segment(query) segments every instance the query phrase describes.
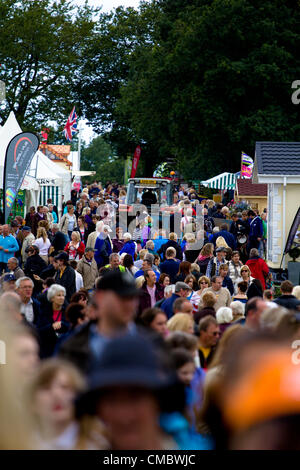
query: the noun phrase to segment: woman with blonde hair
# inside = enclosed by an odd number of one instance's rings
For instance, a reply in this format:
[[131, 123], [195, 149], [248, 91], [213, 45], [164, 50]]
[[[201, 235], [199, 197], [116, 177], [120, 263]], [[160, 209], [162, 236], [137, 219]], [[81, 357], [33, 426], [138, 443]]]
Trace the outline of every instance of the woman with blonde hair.
[[71, 235], [71, 241], [67, 243], [67, 244], [64, 249], [64, 251], [68, 253], [69, 257], [69, 260], [80, 260], [84, 254], [85, 250], [85, 246], [83, 242], [81, 240], [80, 233], [77, 231], [73, 231]]
[[47, 235], [47, 233], [44, 227], [38, 227], [37, 232], [37, 237], [34, 244], [39, 248], [39, 254], [44, 261], [48, 264], [48, 254], [51, 243]]
[[194, 322], [193, 318], [189, 315], [185, 313], [176, 313], [167, 323], [167, 327], [170, 332], [179, 331], [191, 334], [195, 333], [194, 332]]
[[75, 415], [75, 400], [76, 396], [83, 392], [86, 388], [84, 379], [76, 368], [70, 363], [55, 359], [50, 359], [43, 362], [34, 376], [30, 384], [26, 395], [28, 406], [32, 416], [36, 438], [39, 443], [38, 448], [46, 450], [95, 450], [107, 448], [107, 442], [102, 425], [96, 419], [84, 416], [78, 420]]

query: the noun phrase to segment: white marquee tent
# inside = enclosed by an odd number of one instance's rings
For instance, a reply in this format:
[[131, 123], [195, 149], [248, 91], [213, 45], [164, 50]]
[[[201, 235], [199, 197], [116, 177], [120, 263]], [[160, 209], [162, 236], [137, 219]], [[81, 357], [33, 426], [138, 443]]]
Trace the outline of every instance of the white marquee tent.
[[[65, 169], [53, 162], [40, 151], [36, 152], [29, 169], [20, 189], [26, 189], [26, 206], [29, 207], [32, 205], [36, 206], [40, 204], [46, 204], [48, 198], [52, 198], [54, 203], [60, 208], [62, 203], [62, 194], [68, 199], [71, 191], [71, 172]], [[13, 112], [11, 112], [6, 122], [0, 129], [0, 187], [3, 188], [3, 174], [6, 149], [11, 139], [17, 134], [22, 132]]]

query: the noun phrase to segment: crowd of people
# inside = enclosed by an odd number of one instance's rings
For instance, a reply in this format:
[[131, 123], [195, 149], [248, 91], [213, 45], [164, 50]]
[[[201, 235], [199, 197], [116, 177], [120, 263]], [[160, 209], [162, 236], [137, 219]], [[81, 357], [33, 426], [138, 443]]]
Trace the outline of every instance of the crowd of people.
[[[175, 188], [173, 206], [169, 208], [170, 231], [154, 226], [152, 212], [138, 213], [132, 230], [118, 222], [118, 211], [125, 205], [126, 189], [119, 184], [86, 185], [79, 194], [74, 190], [60, 211], [49, 198], [47, 206], [31, 207], [24, 218], [18, 216], [0, 228], [0, 339], [6, 348], [6, 367], [0, 367], [0, 447], [6, 449], [193, 450], [216, 449], [299, 449], [297, 426], [300, 421], [300, 373], [297, 349], [300, 338], [300, 287], [285, 279], [280, 286], [280, 294], [276, 293], [271, 272], [265, 260], [268, 215], [252, 209], [239, 213], [230, 209], [230, 204], [221, 204], [199, 196], [193, 186]], [[174, 216], [180, 218], [180, 233], [174, 232]], [[197, 227], [197, 212], [201, 208], [204, 225]]]

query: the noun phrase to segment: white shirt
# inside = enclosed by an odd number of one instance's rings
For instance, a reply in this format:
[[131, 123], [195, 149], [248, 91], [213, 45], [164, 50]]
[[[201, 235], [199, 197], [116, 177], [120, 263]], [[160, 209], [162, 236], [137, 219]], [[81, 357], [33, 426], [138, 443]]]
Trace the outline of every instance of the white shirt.
[[47, 256], [48, 255], [48, 251], [51, 245], [51, 243], [49, 239], [47, 238], [45, 243], [42, 237], [41, 237], [37, 239], [36, 240], [34, 244], [39, 248], [39, 254], [43, 256]]
[[20, 311], [22, 315], [24, 315], [26, 319], [29, 323], [33, 323], [34, 317], [33, 306], [33, 302], [31, 298], [27, 304], [25, 304], [22, 302]]
[[76, 291], [81, 290], [79, 289], [84, 288], [84, 285], [82, 275], [75, 270], [75, 275], [76, 277], [75, 281], [76, 285]]

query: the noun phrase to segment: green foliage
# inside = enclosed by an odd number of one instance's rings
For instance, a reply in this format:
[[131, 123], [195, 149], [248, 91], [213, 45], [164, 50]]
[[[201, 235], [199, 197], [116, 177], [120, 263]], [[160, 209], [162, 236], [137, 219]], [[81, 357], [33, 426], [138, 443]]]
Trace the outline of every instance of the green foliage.
[[205, 179], [224, 171], [235, 172], [240, 169], [241, 149], [254, 157], [255, 142], [261, 140], [299, 140], [299, 108], [291, 103], [291, 83], [300, 76], [300, 62], [298, 52], [300, 48], [300, 15], [299, 2], [295, 0], [267, 0], [263, 2], [256, 0], [161, 0], [142, 5], [139, 14], [131, 9], [119, 9], [113, 14], [100, 17], [99, 36], [93, 63], [86, 61], [83, 76], [90, 75], [89, 83], [80, 90], [86, 113], [91, 122], [97, 122], [97, 127], [111, 125], [110, 139], [117, 146], [119, 155], [132, 154], [137, 143], [141, 143], [143, 150], [142, 157], [149, 171], [170, 156], [175, 156], [179, 171], [187, 178]]
[[40, 131], [41, 127], [47, 125], [49, 120], [55, 120], [61, 124], [65, 122], [74, 104], [71, 87], [78, 78], [78, 70], [83, 56], [83, 44], [92, 34], [94, 27], [94, 21], [92, 17], [92, 10], [86, 5], [74, 8], [72, 2], [64, 0], [53, 1], [49, 0], [40, 0], [36, 1], [28, 0], [1, 0], [0, 9], [0, 26], [1, 30], [0, 41], [0, 79], [6, 84], [6, 105], [0, 109], [0, 116], [3, 120], [7, 118], [9, 112], [13, 110], [19, 123], [24, 130], [31, 130]]
[[299, 258], [300, 256], [300, 248], [298, 247], [292, 247], [294, 248], [290, 249], [288, 253], [289, 255], [293, 260], [293, 262], [296, 262], [297, 258]]
[[95, 180], [100, 181], [105, 184], [108, 181], [112, 181], [123, 182], [124, 178], [124, 162], [114, 155], [113, 151], [110, 145], [106, 142], [102, 136], [99, 136], [91, 141], [91, 142], [88, 146], [84, 146], [81, 153], [81, 170], [96, 171], [96, 175], [89, 177], [90, 182]]

